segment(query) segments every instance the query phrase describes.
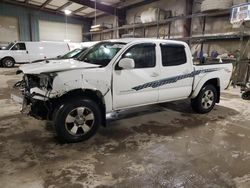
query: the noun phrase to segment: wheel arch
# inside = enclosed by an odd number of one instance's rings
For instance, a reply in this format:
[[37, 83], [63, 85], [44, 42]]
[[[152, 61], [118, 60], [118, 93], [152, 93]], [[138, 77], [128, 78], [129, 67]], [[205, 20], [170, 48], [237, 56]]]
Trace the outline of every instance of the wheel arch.
[[0, 59], [1, 63], [4, 59], [9, 58], [13, 60], [15, 61], [13, 62], [16, 62], [14, 58], [11, 56], [6, 56], [2, 58], [1, 57], [1, 61]]
[[206, 85], [212, 85], [216, 88], [217, 94], [216, 104], [217, 103], [221, 102], [220, 101], [220, 79], [218, 78], [215, 78], [211, 79], [206, 82], [205, 83], [203, 86], [204, 87]]
[[65, 101], [69, 101], [75, 98], [87, 98], [96, 102], [100, 108], [102, 115], [102, 125], [105, 126], [106, 126], [106, 106], [105, 102], [104, 97], [100, 91], [99, 90], [85, 89], [76, 89], [69, 91], [61, 96], [55, 99], [56, 101], [54, 102], [57, 106], [64, 103]]
[[220, 78], [218, 77], [214, 78], [211, 78], [206, 81], [201, 82], [203, 83], [200, 82], [194, 91], [191, 97], [192, 98], [193, 98], [197, 97], [202, 88], [207, 85], [212, 85], [216, 88], [217, 94], [216, 104], [217, 103], [221, 102], [220, 101]]

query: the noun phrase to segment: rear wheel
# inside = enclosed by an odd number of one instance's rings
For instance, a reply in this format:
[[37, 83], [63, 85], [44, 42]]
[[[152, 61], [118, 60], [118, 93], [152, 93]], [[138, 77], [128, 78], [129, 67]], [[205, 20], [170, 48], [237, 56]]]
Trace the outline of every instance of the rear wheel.
[[15, 63], [14, 59], [10, 58], [4, 58], [2, 61], [2, 65], [7, 68], [10, 68], [14, 66], [15, 64]]
[[217, 92], [215, 87], [212, 85], [208, 85], [204, 86], [197, 97], [193, 99], [191, 99], [191, 105], [194, 111], [195, 111], [202, 114], [210, 112], [214, 107], [218, 96], [217, 97]]
[[60, 141], [65, 142], [77, 142], [81, 141], [86, 140], [93, 136], [96, 132], [101, 123], [101, 112], [98, 105], [93, 101], [89, 99], [77, 99], [64, 104], [58, 109], [58, 110], [56, 114], [54, 122], [55, 122], [55, 126], [58, 137]]

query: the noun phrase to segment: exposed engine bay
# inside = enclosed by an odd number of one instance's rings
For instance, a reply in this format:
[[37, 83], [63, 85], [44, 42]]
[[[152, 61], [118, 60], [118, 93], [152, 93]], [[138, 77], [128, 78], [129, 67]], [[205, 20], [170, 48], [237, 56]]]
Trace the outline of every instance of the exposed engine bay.
[[[34, 75], [28, 74], [24, 75], [22, 80], [17, 82], [14, 86], [14, 88], [18, 89], [23, 97], [23, 101], [22, 112], [32, 116], [38, 119], [44, 119], [51, 120], [50, 113], [52, 109], [52, 100], [38, 100], [34, 99], [34, 96], [40, 97], [45, 99], [48, 98], [52, 89], [53, 84], [53, 80], [56, 75], [55, 73], [51, 73], [49, 74], [44, 74]], [[44, 91], [44, 95], [43, 96], [40, 92], [36, 92], [36, 90], [43, 91]]]

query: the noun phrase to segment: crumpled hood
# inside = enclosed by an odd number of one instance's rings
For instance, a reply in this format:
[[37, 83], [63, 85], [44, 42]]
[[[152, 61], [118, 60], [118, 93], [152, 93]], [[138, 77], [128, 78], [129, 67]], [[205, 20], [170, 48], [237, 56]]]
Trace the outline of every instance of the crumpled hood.
[[20, 69], [24, 74], [37, 74], [46, 73], [63, 71], [77, 69], [92, 68], [99, 67], [99, 65], [96, 65], [72, 59], [68, 59], [64, 60], [49, 60], [48, 64], [46, 61], [45, 61], [37, 63], [27, 64], [20, 66], [19, 70]]

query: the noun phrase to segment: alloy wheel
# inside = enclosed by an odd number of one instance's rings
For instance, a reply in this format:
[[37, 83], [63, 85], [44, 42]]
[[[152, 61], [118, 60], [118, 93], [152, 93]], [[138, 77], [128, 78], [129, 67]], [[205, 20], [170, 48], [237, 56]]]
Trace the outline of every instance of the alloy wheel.
[[77, 136], [81, 136], [86, 134], [90, 131], [94, 124], [95, 119], [94, 117], [94, 113], [89, 108], [85, 107], [78, 107], [74, 109], [67, 115], [67, 116], [65, 120], [65, 127], [68, 132], [72, 135]]
[[213, 105], [214, 99], [214, 94], [212, 90], [208, 90], [203, 94], [202, 99], [202, 100], [201, 104], [202, 102], [202, 106], [204, 109], [208, 109]]

